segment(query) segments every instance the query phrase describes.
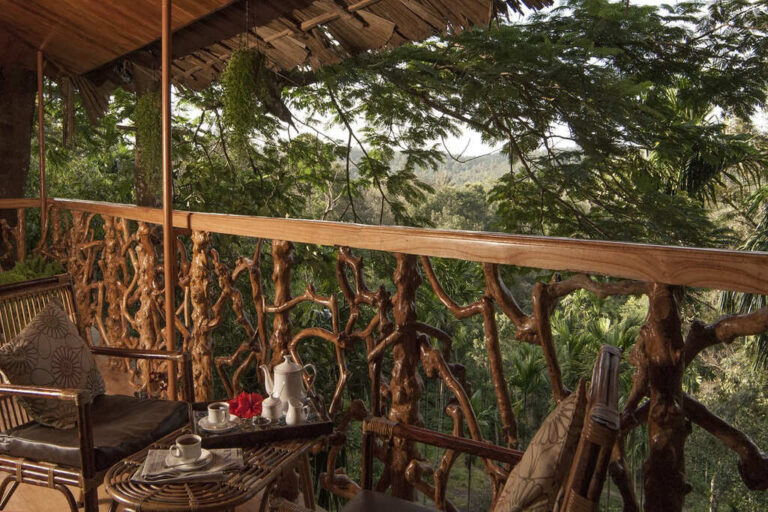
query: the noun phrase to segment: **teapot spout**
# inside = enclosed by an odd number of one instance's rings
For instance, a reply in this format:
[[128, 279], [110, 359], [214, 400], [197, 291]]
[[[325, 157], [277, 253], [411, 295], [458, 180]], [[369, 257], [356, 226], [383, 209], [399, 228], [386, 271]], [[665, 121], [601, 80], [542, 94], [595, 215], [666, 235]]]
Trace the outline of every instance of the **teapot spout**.
[[264, 376], [264, 380], [266, 391], [269, 396], [272, 396], [274, 386], [273, 381], [268, 368], [267, 365], [262, 365], [258, 368], [263, 371]]

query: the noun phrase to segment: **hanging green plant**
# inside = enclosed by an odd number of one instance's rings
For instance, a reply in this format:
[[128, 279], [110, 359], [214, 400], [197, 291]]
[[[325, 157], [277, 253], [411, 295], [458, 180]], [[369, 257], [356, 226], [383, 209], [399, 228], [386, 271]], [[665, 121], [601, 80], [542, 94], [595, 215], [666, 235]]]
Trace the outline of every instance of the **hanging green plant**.
[[234, 144], [242, 148], [246, 145], [250, 135], [257, 124], [260, 113], [259, 96], [259, 87], [257, 82], [256, 63], [256, 56], [261, 54], [252, 50], [241, 48], [234, 51], [225, 69], [221, 75], [223, 111], [223, 121], [231, 131]]

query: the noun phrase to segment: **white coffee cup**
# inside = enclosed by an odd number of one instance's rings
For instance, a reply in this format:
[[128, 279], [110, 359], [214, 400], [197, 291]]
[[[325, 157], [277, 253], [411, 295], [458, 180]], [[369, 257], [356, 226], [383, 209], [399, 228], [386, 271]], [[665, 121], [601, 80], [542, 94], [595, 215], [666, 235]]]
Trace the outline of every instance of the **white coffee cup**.
[[208, 421], [211, 425], [218, 426], [223, 426], [229, 422], [229, 404], [225, 402], [213, 402], [208, 407]]
[[195, 462], [201, 455], [201, 437], [194, 434], [184, 434], [175, 439], [175, 444], [170, 447], [171, 454], [182, 462]]

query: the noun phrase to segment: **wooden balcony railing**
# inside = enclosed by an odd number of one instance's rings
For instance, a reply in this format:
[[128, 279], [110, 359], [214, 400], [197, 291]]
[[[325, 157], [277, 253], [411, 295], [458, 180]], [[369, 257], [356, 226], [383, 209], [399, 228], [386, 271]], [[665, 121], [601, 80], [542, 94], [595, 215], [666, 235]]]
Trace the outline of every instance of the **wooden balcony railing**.
[[[646, 510], [681, 510], [685, 493], [684, 450], [688, 419], [709, 431], [737, 454], [742, 478], [751, 489], [768, 488], [768, 461], [751, 440], [683, 392], [682, 379], [686, 368], [704, 348], [768, 330], [768, 310], [724, 318], [710, 325], [695, 321], [684, 331], [679, 312], [679, 292], [683, 286], [768, 294], [768, 253], [757, 253], [483, 233], [363, 225], [176, 211], [178, 295], [183, 297], [175, 319], [183, 350], [193, 354], [196, 399], [211, 400], [215, 367], [229, 395], [238, 392], [242, 373], [257, 364], [276, 364], [287, 351], [300, 361], [302, 345], [309, 339], [321, 339], [333, 346], [339, 377], [327, 409], [337, 420], [337, 433], [330, 438], [327, 471], [319, 478], [326, 489], [346, 497], [355, 493], [359, 486], [335, 468], [347, 425], [372, 413], [406, 425], [421, 425], [420, 402], [424, 387], [421, 375], [444, 382], [453, 397], [446, 408], [454, 423], [454, 433], [466, 431], [473, 440], [482, 441], [481, 430], [467, 394], [463, 365], [450, 361], [452, 336], [418, 318], [416, 291], [427, 284], [447, 310], [458, 319], [478, 318], [482, 323], [505, 446], [517, 448], [518, 434], [502, 363], [497, 317], [504, 314], [515, 326], [515, 339], [541, 347], [555, 402], [566, 396], [549, 321], [560, 299], [579, 289], [599, 296], [647, 295], [649, 312], [629, 358], [635, 369], [633, 386], [624, 404], [621, 433], [611, 464], [611, 473], [630, 511], [638, 509], [624, 464], [623, 447], [627, 434], [643, 422], [649, 424], [649, 455], [645, 468]], [[147, 349], [164, 348], [163, 268], [154, 234], [162, 220], [162, 210], [127, 205], [57, 199], [49, 200], [49, 224], [36, 250], [62, 262], [75, 279], [77, 305], [85, 333], [95, 328], [107, 345]], [[408, 441], [379, 452], [386, 465], [379, 487], [391, 487], [394, 494], [410, 499], [416, 488], [446, 508], [446, 483], [454, 458], [447, 452], [431, 483], [421, 480], [420, 452]], [[339, 292], [322, 295], [308, 282], [302, 294], [292, 297], [295, 243], [335, 246], [335, 270]], [[444, 290], [431, 262], [432, 256], [476, 261], [482, 266], [485, 285], [471, 304], [457, 304]], [[531, 295], [532, 313], [524, 312], [501, 277], [500, 264], [575, 273], [566, 279], [535, 283]], [[20, 221], [15, 228], [2, 223], [2, 250], [22, 257], [26, 251], [24, 209], [39, 207], [37, 199], [0, 200], [0, 209], [17, 209]], [[354, 352], [365, 354], [371, 386], [370, 403], [355, 399], [344, 408], [343, 392], [350, 377], [346, 356]], [[368, 288], [361, 249], [392, 253], [396, 262], [391, 287]], [[254, 254], [227, 264], [211, 244], [213, 233], [254, 238]], [[242, 332], [242, 342], [232, 354], [213, 358], [213, 333], [222, 326], [226, 314], [234, 317]], [[331, 321], [295, 329], [291, 317], [303, 303], [313, 303], [328, 312]], [[509, 468], [483, 458], [495, 499]], [[265, 244], [271, 244], [272, 297], [268, 299], [262, 273]], [[152, 385], [152, 367], [129, 368], [137, 389]], [[382, 370], [384, 360], [392, 362], [387, 382]]]

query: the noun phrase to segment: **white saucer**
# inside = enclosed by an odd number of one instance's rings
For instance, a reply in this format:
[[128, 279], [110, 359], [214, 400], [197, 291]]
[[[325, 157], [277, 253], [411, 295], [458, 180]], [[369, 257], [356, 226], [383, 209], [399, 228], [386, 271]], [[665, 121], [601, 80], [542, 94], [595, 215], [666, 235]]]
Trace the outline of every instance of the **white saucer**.
[[229, 420], [226, 424], [222, 425], [214, 425], [210, 423], [207, 416], [200, 418], [198, 422], [198, 425], [202, 430], [213, 433], [222, 433], [227, 432], [231, 430], [237, 426], [239, 418], [236, 416], [230, 413]]
[[213, 459], [213, 455], [209, 450], [201, 449], [201, 455], [197, 460], [187, 463], [181, 463], [180, 459], [174, 456], [169, 452], [166, 457], [165, 461], [166, 467], [183, 471], [191, 471], [201, 469], [210, 463]]

